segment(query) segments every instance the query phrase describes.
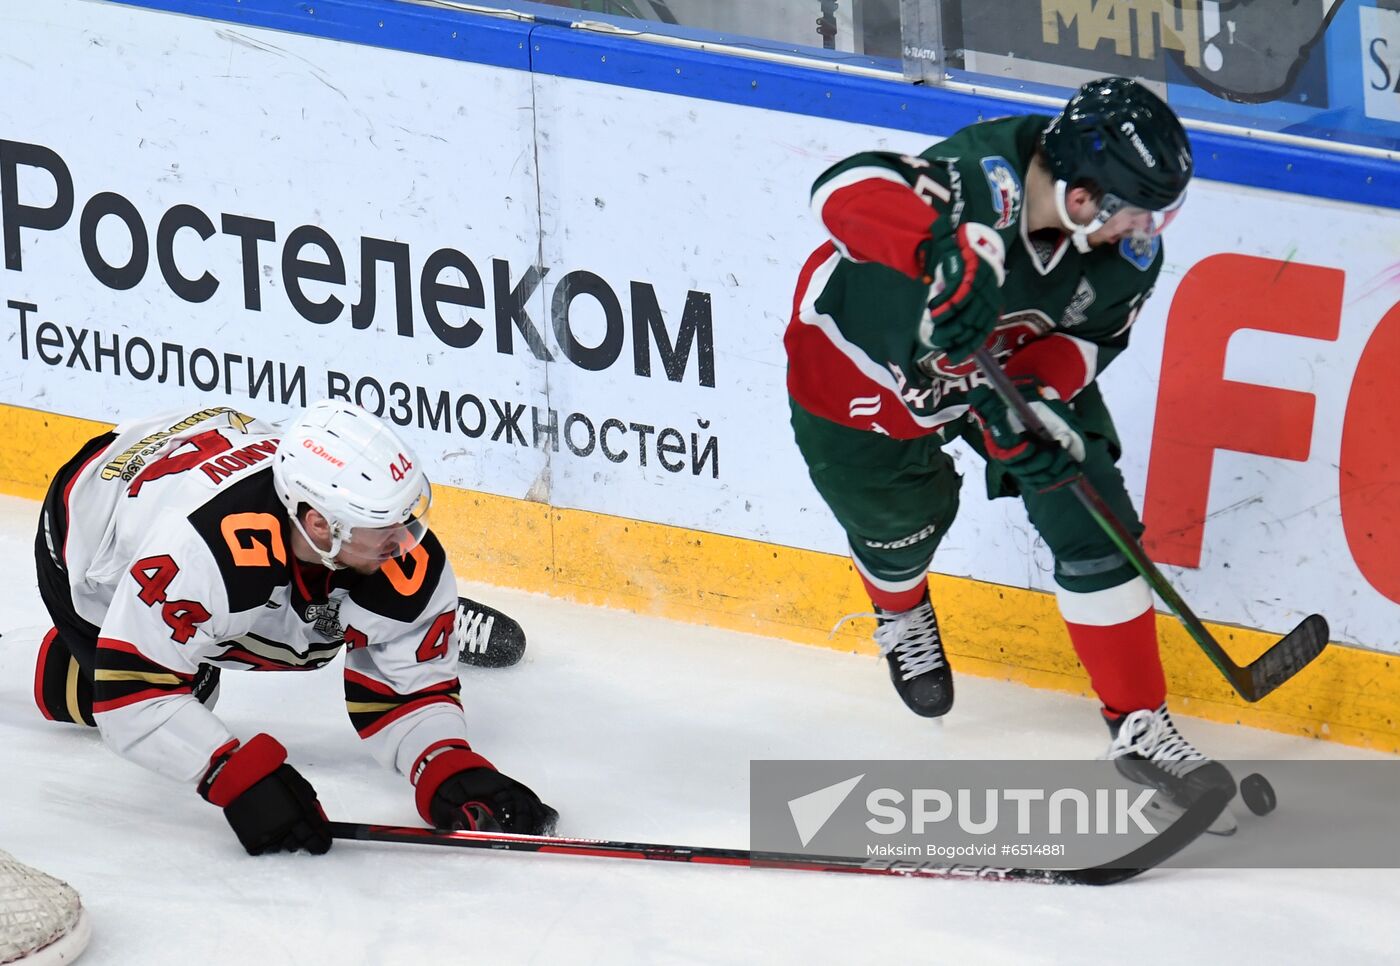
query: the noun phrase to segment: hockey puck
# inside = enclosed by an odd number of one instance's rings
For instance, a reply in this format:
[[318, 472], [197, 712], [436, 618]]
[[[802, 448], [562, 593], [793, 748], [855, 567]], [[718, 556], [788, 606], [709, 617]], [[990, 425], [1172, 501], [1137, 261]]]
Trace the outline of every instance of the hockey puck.
[[1270, 783], [1260, 773], [1252, 773], [1244, 778], [1240, 783], [1239, 790], [1244, 803], [1252, 813], [1262, 816], [1268, 814], [1274, 810], [1277, 804], [1276, 794]]

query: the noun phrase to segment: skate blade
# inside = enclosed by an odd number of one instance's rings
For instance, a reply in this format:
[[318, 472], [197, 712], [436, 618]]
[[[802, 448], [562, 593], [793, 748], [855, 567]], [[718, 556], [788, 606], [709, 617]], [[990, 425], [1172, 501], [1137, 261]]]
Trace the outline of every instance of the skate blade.
[[[1177, 805], [1155, 796], [1144, 810], [1149, 813], [1156, 813], [1163, 821], [1169, 823], [1174, 822], [1186, 811]], [[1217, 818], [1205, 831], [1209, 834], [1225, 837], [1234, 835], [1238, 830], [1238, 823], [1228, 810], [1221, 813]]]

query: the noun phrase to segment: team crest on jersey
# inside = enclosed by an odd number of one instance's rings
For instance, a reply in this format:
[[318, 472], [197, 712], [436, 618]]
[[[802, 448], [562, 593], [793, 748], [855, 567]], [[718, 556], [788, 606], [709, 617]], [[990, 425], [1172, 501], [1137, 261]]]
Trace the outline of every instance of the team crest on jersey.
[[[1004, 360], [1023, 345], [1054, 329], [1051, 319], [1038, 309], [1029, 309], [1004, 314], [984, 345], [997, 360]], [[940, 349], [918, 360], [918, 366], [924, 374], [935, 380], [960, 380], [969, 377], [977, 371], [978, 366], [973, 358], [960, 363], [952, 363]]]
[[1081, 276], [1076, 290], [1066, 307], [1060, 322], [1060, 328], [1070, 328], [1084, 323], [1087, 319], [1087, 310], [1094, 302], [1096, 293], [1086, 277]]
[[343, 637], [344, 632], [339, 617], [339, 610], [342, 602], [338, 599], [332, 598], [324, 602], [309, 604], [306, 608], [304, 617], [307, 622], [313, 624], [317, 632], [328, 639], [337, 640]]
[[1119, 253], [1139, 270], [1147, 271], [1155, 260], [1160, 248], [1160, 238], [1156, 236], [1147, 236], [1131, 234], [1122, 239], [1119, 244]]
[[980, 163], [989, 184], [993, 207], [998, 216], [996, 221], [992, 227], [998, 230], [1007, 228], [1014, 224], [1019, 214], [1022, 201], [1022, 187], [1020, 179], [1008, 161], [1003, 156], [989, 156], [981, 159]]

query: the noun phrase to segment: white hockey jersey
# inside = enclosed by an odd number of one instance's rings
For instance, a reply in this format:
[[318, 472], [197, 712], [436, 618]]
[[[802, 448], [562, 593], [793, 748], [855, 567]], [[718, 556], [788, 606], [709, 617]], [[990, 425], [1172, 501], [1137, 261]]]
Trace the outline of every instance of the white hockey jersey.
[[93, 694], [94, 717], [105, 741], [123, 756], [176, 780], [197, 782], [213, 754], [234, 737], [220, 720], [191, 694], [191, 683], [201, 664], [241, 670], [308, 670], [322, 667], [344, 647], [345, 694], [351, 721], [378, 761], [407, 775], [430, 747], [466, 738], [453, 640], [457, 601], [455, 578], [439, 541], [429, 532], [420, 545], [371, 576], [305, 563], [292, 554], [291, 522], [273, 487], [271, 457], [278, 443], [277, 428], [222, 405], [191, 414], [137, 420], [117, 427], [115, 440], [91, 457], [72, 480], [65, 498], [68, 523], [62, 546], [50, 548], [64, 561], [77, 613], [100, 629]]

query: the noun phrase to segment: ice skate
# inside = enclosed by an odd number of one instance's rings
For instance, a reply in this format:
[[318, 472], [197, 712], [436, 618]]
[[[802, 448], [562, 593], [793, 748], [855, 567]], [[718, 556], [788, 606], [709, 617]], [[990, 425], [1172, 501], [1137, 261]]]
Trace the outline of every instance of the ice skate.
[[954, 697], [952, 673], [943, 650], [936, 617], [926, 592], [921, 602], [911, 609], [903, 612], [892, 612], [876, 607], [878, 625], [874, 635], [881, 654], [888, 662], [891, 679], [902, 700], [915, 713], [925, 717], [940, 717], [952, 708]]
[[[1167, 800], [1158, 808], [1174, 817], [1210, 789], [1227, 788], [1233, 798], [1236, 790], [1235, 781], [1225, 766], [1204, 756], [1178, 732], [1165, 704], [1155, 709], [1143, 709], [1119, 716], [1104, 715], [1113, 737], [1106, 757], [1114, 761], [1119, 773], [1136, 783], [1160, 790]], [[1208, 830], [1214, 834], [1233, 834], [1237, 826], [1228, 813], [1224, 813]]]

